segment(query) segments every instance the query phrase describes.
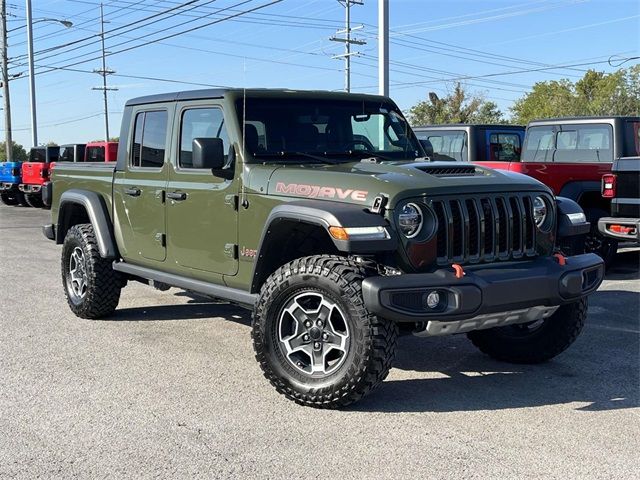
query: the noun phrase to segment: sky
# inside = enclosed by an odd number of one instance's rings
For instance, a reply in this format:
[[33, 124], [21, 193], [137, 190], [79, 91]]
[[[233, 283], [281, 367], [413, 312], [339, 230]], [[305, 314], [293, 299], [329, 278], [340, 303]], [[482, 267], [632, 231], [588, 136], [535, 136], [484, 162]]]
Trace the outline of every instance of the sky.
[[[473, 92], [497, 103], [506, 114], [513, 101], [526, 93], [535, 82], [565, 78], [575, 81], [590, 67], [607, 73], [639, 62], [623, 60], [640, 54], [640, 0], [520, 0], [510, 1], [450, 0], [390, 0], [390, 95], [404, 111], [433, 92], [445, 96], [459, 79]], [[108, 92], [110, 136], [118, 136], [123, 105], [129, 98], [156, 93], [219, 86], [340, 90], [344, 88], [344, 61], [331, 57], [344, 52], [344, 44], [328, 40], [344, 27], [345, 7], [336, 0], [145, 0], [104, 0], [107, 64], [116, 74], [108, 76], [108, 84], [118, 90]], [[102, 78], [92, 71], [100, 68], [100, 0], [38, 0], [33, 2], [36, 98], [39, 143], [78, 143], [105, 138], [103, 92], [91, 89], [101, 85]], [[18, 76], [10, 82], [13, 139], [27, 148], [31, 146], [30, 110], [26, 58], [25, 2], [8, 0], [8, 15], [10, 74]], [[367, 43], [351, 47], [360, 54], [352, 58], [352, 92], [378, 93], [377, 67], [377, 24], [378, 0], [362, 0], [364, 4], [351, 6], [352, 27], [362, 26], [352, 36]], [[74, 22], [69, 28], [47, 18]], [[4, 131], [4, 117], [0, 127]]]

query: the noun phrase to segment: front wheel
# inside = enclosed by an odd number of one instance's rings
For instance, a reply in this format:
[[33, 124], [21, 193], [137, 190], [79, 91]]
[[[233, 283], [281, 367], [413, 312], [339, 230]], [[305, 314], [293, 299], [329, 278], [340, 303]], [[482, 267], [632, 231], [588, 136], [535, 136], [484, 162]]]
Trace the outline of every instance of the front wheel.
[[587, 298], [559, 307], [554, 314], [545, 319], [532, 322], [469, 332], [467, 336], [482, 352], [498, 360], [521, 364], [534, 364], [546, 361], [558, 355], [568, 348], [577, 338], [583, 328], [587, 312]]
[[67, 233], [63, 243], [61, 268], [63, 285], [69, 306], [76, 316], [89, 319], [95, 319], [109, 315], [115, 310], [119, 302], [121, 289], [124, 284], [122, 277], [119, 272], [114, 271], [110, 261], [102, 258], [99, 253], [97, 241], [92, 224], [81, 224], [71, 227]]
[[397, 324], [374, 316], [365, 309], [360, 285], [367, 274], [366, 269], [354, 261], [343, 257], [322, 255], [298, 259], [284, 265], [269, 277], [262, 288], [253, 317], [252, 336], [257, 359], [266, 377], [281, 394], [302, 405], [323, 408], [339, 408], [355, 402], [371, 391], [387, 376], [394, 357], [397, 335]]

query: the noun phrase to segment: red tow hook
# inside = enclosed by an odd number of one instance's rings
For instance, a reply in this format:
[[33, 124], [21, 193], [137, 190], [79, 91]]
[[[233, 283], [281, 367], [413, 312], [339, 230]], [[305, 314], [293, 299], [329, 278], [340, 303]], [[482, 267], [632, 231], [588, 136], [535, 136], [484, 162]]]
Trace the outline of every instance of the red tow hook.
[[452, 267], [455, 273], [455, 277], [459, 279], [464, 277], [464, 271], [462, 267], [458, 264], [452, 264]]
[[555, 253], [553, 256], [559, 264], [561, 266], [565, 266], [567, 262], [567, 260], [565, 256], [564, 256], [560, 253]]

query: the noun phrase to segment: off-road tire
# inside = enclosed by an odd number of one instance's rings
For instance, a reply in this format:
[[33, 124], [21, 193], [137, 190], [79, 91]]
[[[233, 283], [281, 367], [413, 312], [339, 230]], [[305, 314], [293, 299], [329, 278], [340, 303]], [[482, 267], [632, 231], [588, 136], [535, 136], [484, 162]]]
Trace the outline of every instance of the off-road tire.
[[[61, 271], [63, 287], [69, 306], [76, 316], [87, 319], [95, 319], [107, 316], [113, 313], [119, 302], [121, 289], [125, 283], [121, 274], [113, 270], [110, 260], [103, 259], [100, 255], [94, 230], [92, 224], [79, 224], [70, 228], [65, 237], [62, 249]], [[70, 257], [76, 248], [80, 248], [85, 257], [87, 283], [85, 295], [81, 298], [77, 297], [70, 289], [69, 281], [70, 271]]]
[[525, 326], [513, 325], [469, 332], [467, 335], [474, 345], [484, 353], [495, 359], [512, 363], [523, 364], [535, 364], [547, 361], [561, 353], [565, 350], [576, 340], [583, 328], [587, 313], [587, 298], [559, 307], [555, 313], [543, 321], [541, 325], [529, 332], [524, 330]]
[[[301, 405], [319, 408], [338, 408], [346, 406], [360, 399], [380, 384], [387, 375], [393, 362], [398, 332], [396, 324], [371, 314], [364, 306], [361, 287], [362, 280], [374, 273], [352, 259], [336, 256], [320, 255], [297, 259], [282, 266], [271, 275], [263, 285], [253, 314], [252, 335], [255, 354], [265, 376], [279, 393]], [[350, 331], [350, 346], [342, 364], [333, 372], [320, 379], [308, 377], [296, 370], [285, 357], [278, 344], [277, 322], [281, 311], [288, 300], [301, 292], [317, 291], [331, 299], [343, 312]]]
[[30, 206], [34, 208], [42, 208], [43, 206], [42, 198], [40, 193], [35, 194], [33, 193], [26, 193], [25, 196], [26, 203]]
[[17, 192], [16, 193], [16, 198], [19, 205], [24, 207], [28, 207], [31, 206], [27, 203], [26, 198], [24, 193], [20, 191], [19, 191]]
[[15, 196], [8, 193], [1, 193], [0, 196], [0, 201], [4, 204], [9, 206], [13, 206], [18, 204], [18, 200]]

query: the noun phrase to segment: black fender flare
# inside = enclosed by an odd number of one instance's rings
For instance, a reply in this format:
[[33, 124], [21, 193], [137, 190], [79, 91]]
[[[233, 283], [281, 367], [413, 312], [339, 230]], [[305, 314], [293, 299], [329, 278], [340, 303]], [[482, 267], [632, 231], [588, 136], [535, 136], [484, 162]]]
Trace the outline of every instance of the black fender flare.
[[63, 223], [65, 220], [65, 209], [71, 205], [79, 205], [83, 206], [94, 229], [99, 251], [101, 257], [107, 259], [115, 259], [118, 255], [111, 222], [104, 198], [95, 192], [78, 189], [71, 189], [62, 193], [59, 203], [58, 222], [56, 230], [57, 234], [56, 243], [61, 244], [64, 240], [64, 233], [67, 229]]
[[[386, 219], [382, 215], [372, 213], [360, 205], [314, 200], [302, 200], [281, 204], [273, 208], [265, 222], [257, 252], [252, 279], [252, 292], [257, 291], [259, 287], [257, 283], [261, 277], [269, 256], [268, 252], [273, 246], [274, 239], [279, 228], [284, 228], [285, 223], [294, 222], [305, 223], [321, 227], [339, 252], [351, 254], [370, 254], [380, 252], [396, 251], [398, 244], [397, 238]], [[333, 237], [329, 232], [329, 227], [378, 227], [385, 227], [389, 235], [384, 239], [340, 240]]]
[[583, 210], [575, 200], [563, 197], [556, 197], [557, 215], [558, 215], [557, 224], [557, 235], [558, 239], [587, 234], [592, 226], [587, 219]]
[[582, 195], [589, 192], [600, 192], [601, 188], [601, 181], [589, 181], [585, 180], [579, 181], [577, 180], [566, 183], [558, 194], [558, 196], [570, 199], [576, 202], [580, 202]]

